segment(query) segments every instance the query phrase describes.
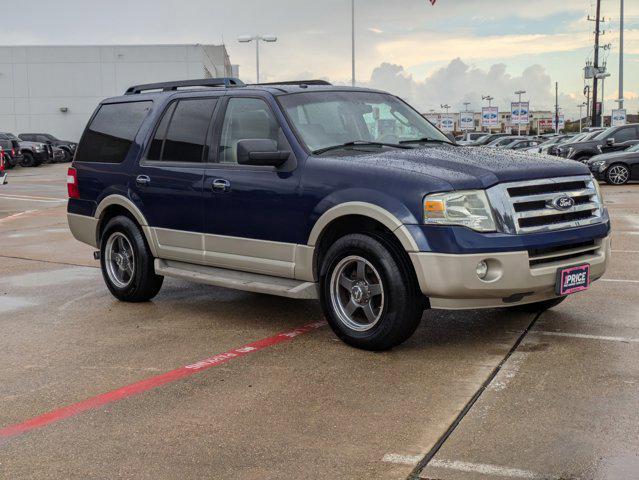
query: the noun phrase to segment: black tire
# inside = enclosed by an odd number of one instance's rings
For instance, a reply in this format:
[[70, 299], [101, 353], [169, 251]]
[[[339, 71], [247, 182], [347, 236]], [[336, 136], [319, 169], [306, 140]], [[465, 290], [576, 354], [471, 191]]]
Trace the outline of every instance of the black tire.
[[[127, 216], [116, 216], [109, 221], [103, 231], [101, 238], [101, 268], [104, 280], [111, 293], [120, 301], [131, 302], [141, 302], [148, 301], [157, 295], [161, 288], [164, 277], [156, 275], [153, 264], [154, 260], [143, 234], [137, 224]], [[109, 240], [112, 236], [115, 240], [121, 236], [125, 237], [132, 251], [132, 261], [126, 264], [132, 266], [132, 273], [129, 280], [124, 284], [118, 285], [113, 276], [114, 267], [107, 266], [114, 254], [109, 254]]]
[[513, 311], [527, 313], [541, 313], [547, 310], [551, 309], [560, 304], [568, 297], [565, 296], [538, 302], [510, 307], [507, 307], [508, 310]]
[[64, 158], [59, 162], [62, 163], [66, 163], [71, 162], [72, 158], [72, 155], [70, 151], [66, 149], [63, 148], [62, 150], [64, 153]]
[[[420, 291], [411, 264], [403, 258], [397, 247], [383, 236], [372, 236], [361, 234], [351, 234], [340, 238], [329, 248], [322, 260], [320, 271], [320, 298], [322, 307], [329, 324], [338, 337], [351, 346], [367, 350], [380, 351], [395, 347], [409, 338], [419, 325], [427, 301]], [[347, 287], [337, 287], [338, 295], [333, 294], [334, 276], [343, 271], [344, 262], [351, 262], [353, 258], [364, 259], [368, 273], [363, 274], [381, 279], [383, 297], [376, 306], [378, 319], [371, 322], [367, 330], [363, 331], [349, 327], [341, 317], [339, 305], [347, 301], [341, 297], [350, 297], [350, 303], [355, 298]], [[358, 306], [352, 314], [364, 316], [365, 309]], [[353, 271], [354, 283], [359, 277]], [[372, 296], [369, 302], [373, 302]]]
[[36, 166], [36, 162], [34, 157], [33, 154], [32, 154], [28, 152], [24, 152], [22, 161], [20, 163], [22, 167], [32, 167]]
[[629, 168], [627, 165], [620, 163], [614, 163], [607, 168], [605, 172], [605, 179], [608, 184], [618, 186], [626, 184], [630, 179], [631, 173]]

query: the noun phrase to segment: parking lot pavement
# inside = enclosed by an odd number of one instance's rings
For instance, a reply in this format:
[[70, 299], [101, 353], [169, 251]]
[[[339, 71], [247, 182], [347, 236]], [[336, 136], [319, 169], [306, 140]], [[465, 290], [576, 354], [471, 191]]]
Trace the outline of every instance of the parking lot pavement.
[[[150, 304], [122, 304], [110, 297], [89, 248], [74, 241], [65, 229], [64, 204], [17, 198], [32, 196], [64, 198], [64, 165], [17, 171], [0, 190], [0, 328], [0, 449], [0, 478], [405, 478], [412, 472], [424, 478], [584, 477], [614, 478], [613, 472], [635, 471], [638, 431], [639, 308], [634, 282], [639, 262], [635, 234], [639, 235], [638, 186], [605, 190], [615, 221], [615, 256], [606, 280], [540, 317], [496, 311], [448, 313], [429, 311], [413, 339], [391, 352], [375, 354], [346, 347], [325, 327], [317, 304], [167, 280], [161, 294]], [[205, 368], [196, 372], [182, 367]]]

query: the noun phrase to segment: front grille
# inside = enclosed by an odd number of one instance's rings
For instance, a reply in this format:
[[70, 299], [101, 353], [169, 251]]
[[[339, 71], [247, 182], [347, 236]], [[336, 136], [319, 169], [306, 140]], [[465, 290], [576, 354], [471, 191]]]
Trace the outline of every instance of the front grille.
[[[594, 179], [590, 176], [555, 178], [539, 180], [501, 184], [494, 188], [492, 204], [501, 206], [504, 211], [499, 216], [504, 224], [505, 230], [514, 233], [531, 233], [572, 228], [599, 222], [601, 218], [603, 209], [598, 196]], [[552, 202], [558, 197], [564, 195], [570, 197], [574, 203], [571, 207], [563, 210], [553, 206]]]
[[592, 240], [590, 241], [539, 249], [528, 249], [530, 267], [545, 265], [549, 263], [560, 261], [564, 262], [571, 259], [575, 259], [596, 254], [597, 250], [601, 247], [601, 240]]

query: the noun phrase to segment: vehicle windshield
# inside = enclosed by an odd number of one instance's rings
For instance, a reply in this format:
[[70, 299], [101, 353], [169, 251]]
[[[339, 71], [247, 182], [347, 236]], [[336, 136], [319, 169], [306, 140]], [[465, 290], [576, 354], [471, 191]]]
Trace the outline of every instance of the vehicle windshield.
[[572, 143], [581, 141], [588, 137], [588, 133], [583, 133], [575, 136], [566, 138], [561, 142], [559, 143]]
[[9, 139], [14, 140], [20, 141], [18, 140], [20, 139], [13, 134], [11, 133], [6, 133], [6, 135]]
[[392, 95], [373, 92], [356, 92], [323, 91], [288, 94], [278, 98], [291, 122], [299, 134], [301, 140], [309, 150], [313, 152], [353, 142], [358, 143], [373, 142], [393, 145], [430, 140], [440, 142], [451, 143], [449, 139], [421, 115], [406, 104]]
[[616, 130], [616, 127], [610, 127], [598, 133], [596, 136], [592, 137], [593, 140], [601, 140], [605, 139]]
[[639, 144], [632, 146], [626, 149], [625, 151], [628, 152], [639, 152]]

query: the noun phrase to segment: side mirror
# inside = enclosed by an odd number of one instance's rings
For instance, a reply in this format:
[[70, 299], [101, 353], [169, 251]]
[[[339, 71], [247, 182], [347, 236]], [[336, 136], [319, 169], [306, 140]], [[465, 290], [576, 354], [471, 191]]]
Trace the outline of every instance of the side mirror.
[[614, 146], [615, 144], [615, 139], [613, 138], [608, 138], [606, 141], [606, 145], [609, 146]]
[[239, 164], [244, 165], [273, 166], [278, 167], [285, 163], [292, 152], [278, 150], [277, 142], [270, 139], [245, 139], [238, 142], [236, 146], [237, 159]]

